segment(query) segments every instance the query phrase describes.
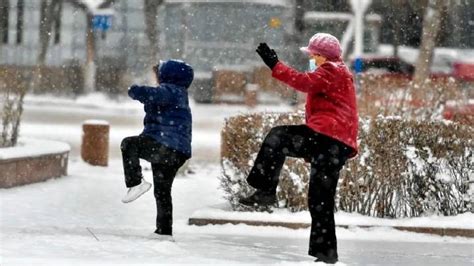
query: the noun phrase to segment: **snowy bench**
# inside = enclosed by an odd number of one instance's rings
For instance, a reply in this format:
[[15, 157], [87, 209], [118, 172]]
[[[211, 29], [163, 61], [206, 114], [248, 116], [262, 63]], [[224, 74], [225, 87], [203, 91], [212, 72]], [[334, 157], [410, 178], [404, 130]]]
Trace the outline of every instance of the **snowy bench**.
[[67, 175], [67, 165], [70, 146], [65, 143], [55, 141], [31, 139], [20, 139], [17, 146], [13, 147], [0, 149], [0, 188], [6, 188], [38, 182], [44, 181], [48, 179]]

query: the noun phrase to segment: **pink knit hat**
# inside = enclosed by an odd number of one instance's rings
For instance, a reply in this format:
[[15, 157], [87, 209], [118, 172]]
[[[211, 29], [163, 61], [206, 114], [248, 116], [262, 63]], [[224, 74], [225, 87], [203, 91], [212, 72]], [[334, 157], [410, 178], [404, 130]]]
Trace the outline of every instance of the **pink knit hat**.
[[307, 54], [319, 54], [329, 59], [339, 59], [341, 55], [342, 51], [340, 44], [337, 38], [330, 34], [326, 33], [317, 33], [310, 39], [307, 47], [301, 47], [300, 50]]

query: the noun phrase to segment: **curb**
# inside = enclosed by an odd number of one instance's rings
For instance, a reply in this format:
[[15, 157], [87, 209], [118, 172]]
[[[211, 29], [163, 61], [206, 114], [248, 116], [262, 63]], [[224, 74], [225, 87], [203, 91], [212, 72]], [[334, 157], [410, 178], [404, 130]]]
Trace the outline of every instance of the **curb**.
[[[410, 232], [430, 234], [442, 236], [461, 237], [474, 238], [474, 229], [450, 228], [421, 227], [401, 226], [394, 226], [372, 225], [349, 225], [339, 224], [335, 227], [346, 228], [351, 228], [355, 227], [362, 228], [391, 228], [402, 231], [406, 231]], [[204, 218], [189, 218], [188, 223], [190, 225], [202, 226], [211, 225], [216, 225], [231, 224], [235, 225], [240, 224], [244, 224], [254, 226], [277, 226], [284, 227], [292, 229], [302, 229], [311, 227], [309, 223], [294, 223], [280, 222], [241, 220], [220, 219]]]

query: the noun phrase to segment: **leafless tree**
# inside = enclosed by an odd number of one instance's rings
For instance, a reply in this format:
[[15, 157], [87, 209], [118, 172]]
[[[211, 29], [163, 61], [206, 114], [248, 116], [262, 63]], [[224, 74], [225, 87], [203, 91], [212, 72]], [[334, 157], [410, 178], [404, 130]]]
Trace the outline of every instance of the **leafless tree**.
[[412, 86], [413, 97], [423, 102], [423, 95], [426, 90], [425, 86], [427, 83], [429, 77], [431, 64], [433, 59], [434, 51], [436, 44], [437, 36], [440, 29], [442, 12], [446, 7], [447, 1], [443, 0], [430, 0], [426, 7], [423, 25], [423, 30], [421, 43], [419, 49], [419, 55], [416, 63]]
[[34, 91], [41, 81], [41, 68], [45, 65], [46, 57], [52, 33], [53, 29], [53, 24], [56, 18], [60, 16], [60, 10], [63, 0], [41, 0], [40, 13], [39, 36], [39, 52], [37, 58], [36, 66], [32, 73], [31, 81], [29, 86], [32, 91]]
[[159, 39], [159, 30], [157, 26], [157, 21], [158, 11], [159, 7], [163, 4], [164, 0], [145, 0], [144, 2], [145, 24], [146, 28], [145, 29], [149, 42], [149, 51], [150, 55], [149, 58], [149, 62], [150, 66], [156, 64], [158, 57], [159, 52], [159, 47], [158, 43]]
[[157, 52], [158, 48], [156, 44], [158, 40], [158, 36], [156, 19], [158, 14], [158, 8], [160, 4], [164, 1], [160, 0], [156, 1], [157, 0], [145, 0], [144, 2], [145, 24], [146, 30], [146, 34], [149, 40], [150, 44], [150, 49], [155, 51], [153, 51], [152, 55], [156, 57]]
[[51, 38], [54, 19], [58, 16], [59, 8], [63, 1], [64, 0], [41, 0], [41, 18], [39, 28], [40, 50], [37, 59], [37, 65], [44, 65], [49, 44]]
[[[0, 147], [8, 147], [15, 146], [17, 142], [19, 134], [19, 129], [21, 118], [23, 111], [23, 101], [26, 91], [27, 86], [25, 77], [13, 70], [6, 69], [0, 73], [0, 80], [5, 81], [0, 83], [0, 98], [1, 96], [0, 106], [1, 116]], [[11, 79], [12, 75], [13, 76], [18, 78]]]

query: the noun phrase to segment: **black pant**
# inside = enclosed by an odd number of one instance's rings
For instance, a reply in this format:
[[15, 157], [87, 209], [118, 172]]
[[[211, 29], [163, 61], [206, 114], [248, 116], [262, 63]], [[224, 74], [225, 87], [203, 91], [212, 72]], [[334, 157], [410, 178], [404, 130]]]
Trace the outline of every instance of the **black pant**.
[[246, 181], [254, 188], [272, 193], [276, 193], [280, 172], [284, 163], [286, 156], [304, 158], [311, 162], [311, 167], [308, 196], [308, 206], [312, 219], [311, 233], [309, 247], [309, 255], [321, 258], [338, 258], [334, 216], [335, 194], [339, 176], [339, 172], [348, 158], [351, 151], [349, 147], [340, 142], [326, 136], [317, 133], [304, 124], [295, 126], [280, 126], [272, 128], [263, 142], [254, 164]]
[[139, 159], [145, 159], [151, 163], [153, 173], [154, 193], [157, 208], [156, 229], [155, 233], [168, 235], [172, 235], [172, 205], [171, 190], [175, 175], [178, 170], [188, 158], [182, 153], [162, 145], [149, 136], [140, 135], [124, 138], [121, 145], [126, 187], [132, 187], [141, 183], [141, 179], [143, 178]]

